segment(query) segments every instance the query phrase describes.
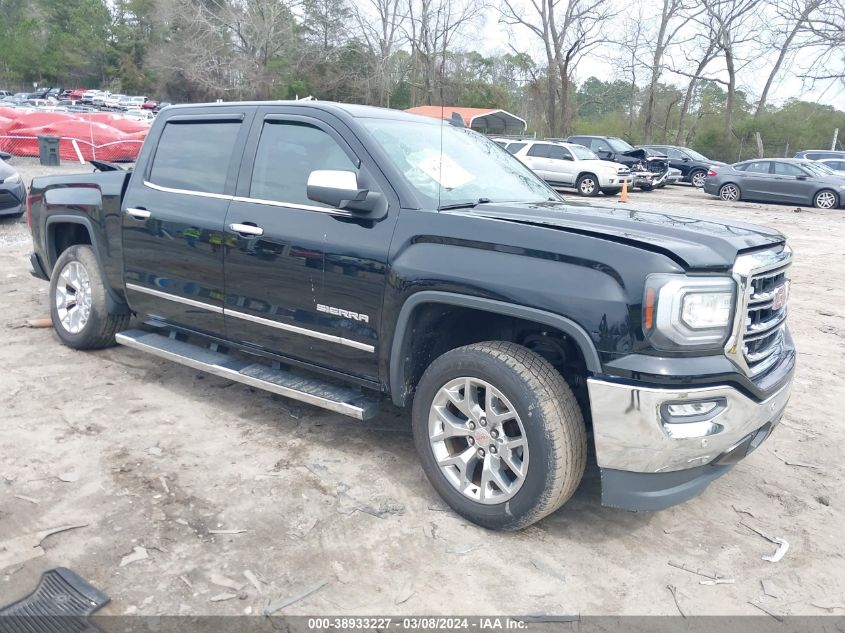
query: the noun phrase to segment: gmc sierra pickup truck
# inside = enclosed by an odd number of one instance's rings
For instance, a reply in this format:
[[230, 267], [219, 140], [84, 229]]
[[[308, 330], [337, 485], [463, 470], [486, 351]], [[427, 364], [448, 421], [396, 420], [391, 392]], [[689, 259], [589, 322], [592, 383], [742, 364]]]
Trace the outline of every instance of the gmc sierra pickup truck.
[[63, 343], [79, 350], [119, 344], [362, 420], [377, 415], [382, 397], [409, 409], [415, 446], [432, 487], [461, 515], [488, 528], [517, 529], [548, 515], [568, 500], [581, 482], [590, 444], [601, 472], [603, 504], [634, 510], [655, 510], [690, 499], [764, 441], [781, 418], [789, 396], [796, 355], [786, 321], [791, 252], [779, 232], [614, 205], [604, 207], [564, 200], [510, 154], [456, 120], [447, 122], [384, 109], [316, 102], [273, 102], [176, 106], [160, 112], [131, 172], [101, 165], [98, 173], [34, 178], [28, 201], [34, 275], [47, 280], [54, 328]]

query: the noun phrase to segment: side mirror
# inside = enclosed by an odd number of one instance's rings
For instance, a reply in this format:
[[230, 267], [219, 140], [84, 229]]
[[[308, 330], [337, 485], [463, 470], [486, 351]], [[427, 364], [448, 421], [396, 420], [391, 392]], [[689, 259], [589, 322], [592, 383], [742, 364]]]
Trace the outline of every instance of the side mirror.
[[806, 175], [800, 175], [796, 176], [797, 181], [798, 180], [803, 180], [801, 181], [808, 180], [808, 176]]
[[574, 160], [572, 156], [568, 155], [563, 157], [563, 160], [568, 161], [572, 161]]
[[331, 170], [315, 170], [310, 173], [307, 183], [307, 195], [309, 199], [318, 202], [340, 209], [365, 213], [369, 213], [376, 208], [382, 196], [376, 192], [372, 192], [368, 189], [359, 187], [357, 174], [351, 171]]
[[684, 162], [690, 162], [690, 158], [688, 157], [683, 157], [682, 160]]

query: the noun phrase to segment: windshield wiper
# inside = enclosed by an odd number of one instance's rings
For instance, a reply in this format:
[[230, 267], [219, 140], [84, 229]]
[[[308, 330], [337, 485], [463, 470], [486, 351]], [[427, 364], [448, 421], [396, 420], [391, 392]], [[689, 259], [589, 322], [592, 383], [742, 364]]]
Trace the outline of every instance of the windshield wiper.
[[469, 201], [438, 206], [438, 210], [449, 210], [467, 208], [474, 208], [480, 204], [486, 204], [492, 201], [488, 198], [482, 197], [473, 202], [474, 201]]

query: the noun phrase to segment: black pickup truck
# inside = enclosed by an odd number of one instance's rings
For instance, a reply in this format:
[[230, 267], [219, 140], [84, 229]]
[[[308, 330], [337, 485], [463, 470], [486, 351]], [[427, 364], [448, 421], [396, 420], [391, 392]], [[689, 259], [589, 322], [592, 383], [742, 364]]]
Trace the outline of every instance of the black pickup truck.
[[627, 509], [655, 510], [689, 499], [760, 444], [780, 420], [789, 396], [796, 354], [785, 321], [791, 253], [781, 234], [762, 228], [685, 218], [618, 205], [602, 207], [562, 199], [506, 151], [462, 125], [376, 108], [315, 102], [196, 104], [167, 108], [157, 117], [133, 170], [34, 178], [28, 202], [34, 246], [33, 274], [48, 280], [52, 320], [62, 342], [80, 350], [120, 344], [362, 420], [377, 415], [382, 397], [411, 410], [413, 437], [425, 472], [438, 493], [462, 516], [489, 528], [516, 529], [540, 519], [565, 503], [581, 482], [591, 442], [601, 474], [603, 503]]

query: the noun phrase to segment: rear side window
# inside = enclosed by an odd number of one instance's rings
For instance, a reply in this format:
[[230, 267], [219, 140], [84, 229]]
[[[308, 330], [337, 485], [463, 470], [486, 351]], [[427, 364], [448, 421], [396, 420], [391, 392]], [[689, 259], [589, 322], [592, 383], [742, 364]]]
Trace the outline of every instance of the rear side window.
[[340, 145], [325, 131], [307, 124], [288, 122], [268, 122], [264, 123], [257, 151], [250, 189], [250, 197], [279, 202], [313, 206], [327, 206], [309, 199], [307, 195], [307, 181], [312, 171], [323, 170], [357, 171], [356, 166]]
[[534, 144], [528, 151], [527, 154], [528, 156], [537, 157], [549, 157], [549, 145], [543, 143]]
[[241, 122], [191, 122], [167, 123], [158, 142], [150, 173], [150, 181], [156, 185], [178, 189], [219, 194], [224, 192], [227, 175]]
[[768, 174], [770, 170], [770, 161], [753, 161], [755, 162], [748, 163], [745, 168], [744, 171], [752, 173], [764, 173]]

